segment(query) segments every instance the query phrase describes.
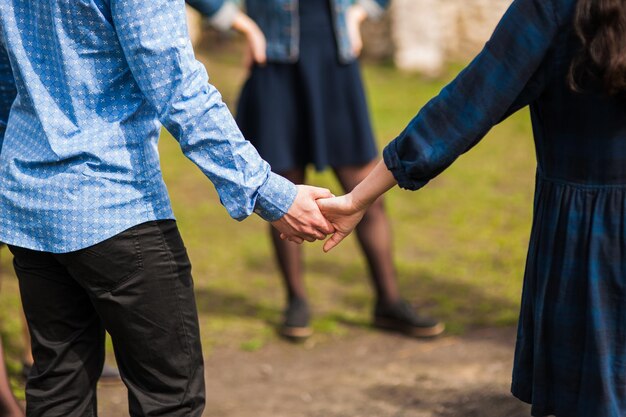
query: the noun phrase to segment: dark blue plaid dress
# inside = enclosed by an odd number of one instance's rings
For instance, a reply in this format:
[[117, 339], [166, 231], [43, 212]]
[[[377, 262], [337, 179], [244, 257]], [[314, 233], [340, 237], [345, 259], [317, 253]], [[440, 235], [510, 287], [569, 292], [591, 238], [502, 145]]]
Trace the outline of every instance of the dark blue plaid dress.
[[538, 164], [533, 226], [526, 268], [512, 385], [512, 393], [522, 400], [533, 404], [532, 415], [566, 417], [626, 417], [626, 100], [597, 93], [576, 94], [567, 86], [566, 75], [573, 56], [578, 48], [572, 26], [576, 0], [517, 0], [512, 5], [483, 51], [463, 72], [419, 113], [400, 136], [384, 150], [385, 162], [403, 188], [415, 190], [423, 186], [481, 139], [492, 126], [524, 106], [530, 105]]

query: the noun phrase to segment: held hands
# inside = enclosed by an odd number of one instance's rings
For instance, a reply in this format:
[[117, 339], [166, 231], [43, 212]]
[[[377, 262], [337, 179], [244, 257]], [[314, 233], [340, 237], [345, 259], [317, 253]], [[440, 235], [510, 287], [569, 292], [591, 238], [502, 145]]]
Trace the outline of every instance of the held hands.
[[329, 240], [324, 243], [323, 250], [329, 252], [351, 233], [362, 219], [369, 206], [368, 204], [363, 204], [357, 203], [352, 193], [343, 196], [317, 200], [317, 203], [322, 213], [325, 217], [332, 225], [335, 231]]
[[327, 199], [321, 199], [317, 201], [319, 207], [322, 213], [332, 225], [336, 232], [331, 237], [324, 245], [324, 251], [328, 252], [336, 246], [353, 231], [356, 226], [361, 220], [370, 206], [381, 196], [386, 192], [395, 186], [397, 182], [392, 174], [387, 168], [384, 161], [379, 161], [369, 175], [348, 194], [344, 196]]
[[325, 243], [323, 248], [326, 253], [331, 250], [350, 234], [361, 220], [370, 206], [381, 196], [398, 183], [381, 159], [376, 165], [369, 175], [348, 194], [340, 197], [334, 197], [329, 190], [307, 186], [298, 186], [298, 194], [289, 212], [281, 219], [273, 224], [281, 233], [281, 238], [301, 244], [303, 240], [312, 241], [325, 239], [326, 235], [332, 234], [331, 238]]
[[316, 200], [334, 197], [328, 189], [302, 185], [297, 185], [298, 192], [293, 204], [285, 216], [271, 224], [281, 232], [281, 238], [299, 244], [305, 241], [313, 242], [317, 240], [324, 240], [326, 236], [335, 232], [335, 230], [331, 224], [321, 213]]

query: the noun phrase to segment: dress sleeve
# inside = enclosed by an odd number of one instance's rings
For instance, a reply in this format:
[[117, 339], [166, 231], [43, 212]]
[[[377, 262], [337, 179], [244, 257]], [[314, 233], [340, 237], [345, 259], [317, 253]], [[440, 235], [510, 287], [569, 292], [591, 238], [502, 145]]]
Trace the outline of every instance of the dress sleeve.
[[220, 30], [227, 30], [231, 28], [234, 20], [239, 10], [236, 4], [228, 0], [186, 0], [187, 4], [198, 11], [199, 13], [208, 18], [209, 23], [214, 27]]
[[484, 137], [493, 126], [509, 115], [532, 102], [540, 93], [532, 81], [540, 76], [539, 70], [558, 33], [559, 27], [553, 0], [516, 0], [505, 14], [481, 53], [447, 86], [419, 112], [399, 136], [384, 149], [384, 161], [402, 188], [413, 190], [421, 188], [450, 165], [462, 154], [470, 149]]
[[[268, 221], [278, 220], [287, 212], [294, 200], [297, 192], [295, 185], [283, 178], [271, 172], [269, 164], [260, 157], [256, 150], [242, 135], [217, 89], [208, 83], [208, 76], [203, 65], [196, 60], [187, 33], [184, 4], [181, 0], [111, 0], [111, 10], [118, 37], [133, 76], [146, 99], [155, 110], [161, 122], [178, 141], [184, 154], [197, 165], [216, 187], [222, 203], [232, 217], [241, 220], [255, 212]], [[168, 30], [163, 30], [163, 24], [168, 25]]]
[[10, 111], [17, 94], [15, 83], [9, 60], [8, 54], [1, 41], [0, 42], [0, 151], [1, 151]]

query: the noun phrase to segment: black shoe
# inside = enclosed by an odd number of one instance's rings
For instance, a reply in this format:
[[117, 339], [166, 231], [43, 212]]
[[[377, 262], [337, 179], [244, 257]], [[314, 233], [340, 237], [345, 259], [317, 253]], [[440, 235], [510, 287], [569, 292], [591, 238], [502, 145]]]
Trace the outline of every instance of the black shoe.
[[284, 321], [279, 331], [280, 335], [293, 341], [303, 341], [312, 335], [313, 331], [309, 326], [310, 318], [310, 311], [306, 300], [300, 299], [295, 299], [290, 301], [284, 315]]
[[408, 302], [403, 299], [395, 303], [389, 304], [377, 303], [374, 313], [374, 327], [398, 332], [415, 337], [429, 338], [437, 336], [443, 333], [445, 329], [445, 325], [433, 318], [419, 314], [414, 310]]

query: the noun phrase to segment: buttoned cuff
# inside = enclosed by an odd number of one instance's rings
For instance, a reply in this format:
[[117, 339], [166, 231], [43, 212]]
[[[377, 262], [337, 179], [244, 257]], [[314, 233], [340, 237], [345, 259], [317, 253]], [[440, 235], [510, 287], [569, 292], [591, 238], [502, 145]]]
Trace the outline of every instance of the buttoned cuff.
[[239, 12], [239, 8], [233, 3], [227, 0], [224, 4], [214, 15], [207, 19], [208, 23], [215, 28], [221, 31], [229, 30], [232, 26], [236, 17]]
[[384, 13], [384, 9], [374, 0], [357, 0], [356, 4], [362, 7], [366, 12], [369, 18], [374, 19], [379, 19]]
[[266, 221], [271, 222], [278, 220], [284, 216], [292, 206], [297, 194], [296, 186], [288, 180], [270, 171], [268, 179], [259, 189], [254, 212]]
[[401, 188], [408, 190], [414, 191], [419, 189], [426, 185], [429, 181], [416, 181], [411, 178], [404, 168], [398, 155], [396, 142], [394, 139], [383, 151], [384, 162], [387, 168], [391, 172]]

